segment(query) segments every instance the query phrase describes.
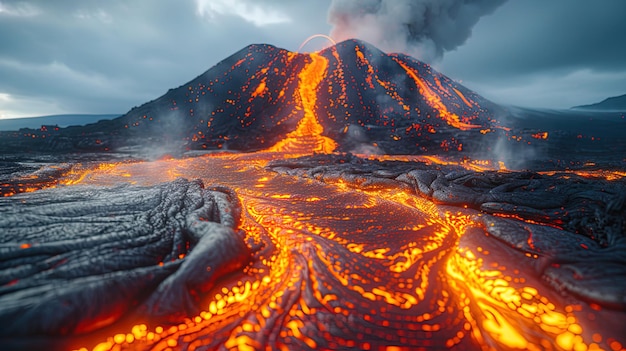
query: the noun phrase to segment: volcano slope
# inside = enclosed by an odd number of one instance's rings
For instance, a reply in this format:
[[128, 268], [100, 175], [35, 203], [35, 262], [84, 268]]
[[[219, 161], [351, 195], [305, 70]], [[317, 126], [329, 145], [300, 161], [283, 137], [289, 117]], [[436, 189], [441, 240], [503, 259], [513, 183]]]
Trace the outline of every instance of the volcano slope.
[[303, 107], [304, 91], [315, 95], [311, 111], [323, 127], [322, 135], [337, 141], [335, 152], [367, 151], [384, 154], [424, 154], [466, 156], [504, 160], [513, 164], [528, 160], [534, 168], [537, 159], [548, 160], [550, 165], [562, 159], [565, 146], [569, 160], [581, 155], [585, 160], [601, 158], [609, 154], [614, 156], [624, 149], [623, 131], [624, 125], [623, 113], [601, 113], [538, 111], [503, 108], [488, 101], [417, 60], [401, 54], [385, 54], [367, 43], [351, 40], [317, 53], [323, 63], [323, 78], [308, 88], [303, 68], [311, 63], [311, 56], [294, 53], [268, 45], [250, 45], [189, 82], [140, 107], [136, 107], [120, 118], [102, 121], [83, 127], [24, 129], [13, 132], [0, 132], [0, 149], [5, 155], [20, 152], [119, 152], [146, 153], [151, 157], [191, 150], [234, 150], [250, 152], [269, 148], [292, 132], [305, 114]]
[[[0, 331], [0, 344], [7, 349], [95, 349], [99, 350], [313, 349], [490, 349], [619, 350], [626, 344], [624, 328], [626, 321], [626, 177], [623, 115], [564, 116], [557, 113], [506, 109], [495, 105], [410, 57], [383, 53], [364, 42], [348, 41], [316, 53], [300, 54], [256, 44], [233, 55], [194, 80], [116, 119], [80, 128], [27, 130], [3, 135], [0, 143], [4, 149], [0, 205], [0, 316], [9, 324]], [[176, 154], [151, 161], [141, 159], [165, 153]], [[199, 154], [203, 150], [231, 150]]]

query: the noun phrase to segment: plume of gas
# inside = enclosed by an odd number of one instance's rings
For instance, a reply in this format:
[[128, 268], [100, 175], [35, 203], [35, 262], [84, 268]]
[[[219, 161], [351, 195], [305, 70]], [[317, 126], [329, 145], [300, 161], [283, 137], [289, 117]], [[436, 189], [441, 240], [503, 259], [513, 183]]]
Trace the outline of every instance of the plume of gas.
[[494, 138], [483, 138], [480, 149], [481, 153], [480, 158], [488, 159], [500, 164], [505, 165], [507, 169], [514, 170], [519, 170], [532, 168], [532, 163], [543, 156], [535, 143], [528, 143], [528, 140], [521, 138], [516, 134], [522, 134], [522, 130], [516, 126], [516, 119], [510, 107], [503, 107], [492, 111], [493, 115], [492, 117], [501, 127], [514, 126], [510, 129], [496, 129], [491, 131], [496, 134], [496, 139], [494, 143]]
[[333, 0], [328, 12], [328, 22], [332, 25], [331, 36], [338, 41], [354, 38], [365, 40], [388, 52], [400, 52], [409, 54], [426, 62], [432, 62], [441, 58], [445, 52], [453, 50], [462, 45], [471, 35], [473, 28], [483, 16], [490, 14], [507, 0]]

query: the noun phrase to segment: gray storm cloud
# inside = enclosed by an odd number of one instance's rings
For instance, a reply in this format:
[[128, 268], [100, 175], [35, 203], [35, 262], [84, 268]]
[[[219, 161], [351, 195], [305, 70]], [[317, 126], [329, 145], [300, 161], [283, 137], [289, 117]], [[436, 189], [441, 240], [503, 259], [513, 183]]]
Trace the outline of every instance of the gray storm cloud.
[[442, 58], [444, 53], [455, 49], [464, 43], [471, 35], [473, 26], [484, 16], [489, 14], [508, 0], [332, 0], [328, 15], [328, 21], [332, 25], [331, 36], [338, 41], [353, 38], [365, 40], [388, 52], [404, 52], [428, 62], [432, 62]]

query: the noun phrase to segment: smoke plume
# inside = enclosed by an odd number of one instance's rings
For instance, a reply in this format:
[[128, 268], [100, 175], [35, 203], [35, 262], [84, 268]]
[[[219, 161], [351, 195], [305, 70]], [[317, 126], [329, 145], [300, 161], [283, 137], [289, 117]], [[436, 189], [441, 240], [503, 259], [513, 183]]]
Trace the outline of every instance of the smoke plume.
[[409, 54], [427, 62], [432, 62], [442, 58], [444, 53], [455, 49], [464, 43], [471, 35], [473, 27], [481, 17], [491, 13], [507, 0], [332, 0], [328, 15], [328, 21], [332, 25], [331, 36], [338, 41], [353, 38], [365, 40], [388, 52], [401, 52]]

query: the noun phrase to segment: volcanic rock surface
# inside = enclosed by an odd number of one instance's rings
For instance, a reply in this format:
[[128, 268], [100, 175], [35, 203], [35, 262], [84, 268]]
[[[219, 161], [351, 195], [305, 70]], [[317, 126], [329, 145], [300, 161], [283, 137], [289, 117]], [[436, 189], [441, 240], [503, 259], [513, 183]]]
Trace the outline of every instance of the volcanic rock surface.
[[31, 194], [1, 199], [0, 207], [3, 215], [0, 219], [1, 244], [0, 255], [2, 274], [0, 293], [0, 317], [7, 322], [0, 332], [0, 337], [16, 336], [84, 333], [113, 323], [131, 309], [138, 308], [150, 316], [191, 314], [200, 312], [196, 300], [199, 292], [209, 290], [216, 278], [245, 265], [249, 252], [243, 241], [243, 237], [236, 232], [240, 211], [236, 196], [225, 189], [206, 190], [200, 181], [191, 182], [180, 179], [152, 187], [121, 186], [112, 188], [74, 187], [44, 190]]
[[314, 54], [294, 53], [267, 45], [252, 45], [231, 56], [192, 81], [115, 119], [81, 127], [28, 129], [0, 134], [0, 318], [8, 323], [0, 332], [0, 349], [95, 349], [99, 350], [228, 349], [383, 349], [388, 346], [425, 349], [489, 350], [493, 349], [618, 350], [626, 345], [626, 179], [626, 124], [622, 114], [546, 111], [499, 107], [407, 55], [383, 53], [365, 42], [348, 40]]
[[548, 176], [533, 172], [466, 171], [453, 167], [432, 168], [419, 164], [398, 164], [364, 160], [356, 157], [341, 158], [329, 164], [327, 157], [308, 157], [294, 160], [273, 161], [268, 167], [277, 172], [329, 183], [344, 182], [362, 190], [388, 188], [403, 189], [417, 196], [430, 199], [437, 204], [478, 210], [480, 214], [472, 218], [485, 228], [487, 234], [496, 238], [505, 244], [501, 251], [518, 250], [520, 259], [524, 259], [524, 253], [533, 255], [534, 262], [529, 264], [542, 279], [558, 290], [562, 289], [594, 303], [626, 310], [626, 282], [615, 281], [617, 277], [626, 277], [626, 183], [587, 178], [564, 173]]

